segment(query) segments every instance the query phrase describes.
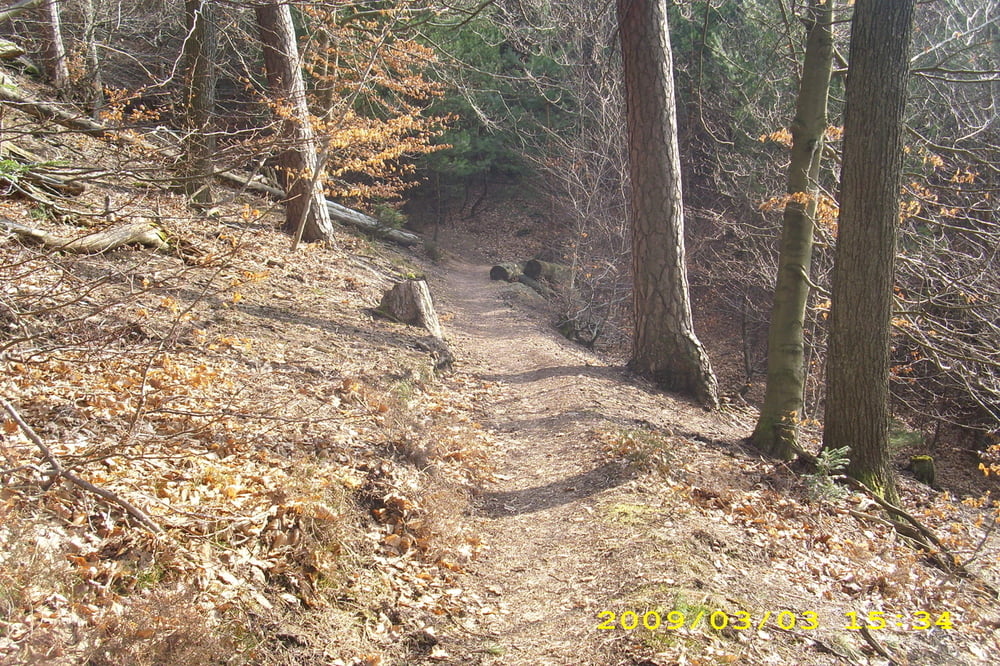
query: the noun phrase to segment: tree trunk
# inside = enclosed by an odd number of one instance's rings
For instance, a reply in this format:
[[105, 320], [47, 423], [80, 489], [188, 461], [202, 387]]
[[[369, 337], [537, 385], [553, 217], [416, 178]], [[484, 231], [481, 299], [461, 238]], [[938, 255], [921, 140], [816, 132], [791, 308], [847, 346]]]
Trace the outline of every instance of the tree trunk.
[[214, 7], [211, 0], [185, 0], [185, 11], [187, 38], [184, 45], [185, 97], [185, 117], [186, 133], [184, 141], [185, 164], [184, 185], [186, 194], [197, 203], [208, 204], [212, 202], [211, 184], [213, 176], [213, 158], [216, 148], [216, 141], [212, 126], [216, 99], [217, 69], [216, 65], [217, 43], [217, 32], [214, 20]]
[[897, 225], [899, 217], [899, 187], [902, 162], [902, 123], [905, 101], [914, 0], [857, 0], [854, 11], [846, 99], [839, 228], [835, 260], [827, 372], [824, 449], [848, 447], [851, 461], [847, 471], [881, 497], [894, 502], [898, 498], [888, 456], [889, 408], [889, 351]]
[[45, 0], [42, 9], [44, 13], [45, 39], [45, 49], [46, 73], [53, 86], [59, 89], [65, 88], [69, 82], [69, 74], [64, 43], [62, 37], [61, 20], [58, 0]]
[[694, 334], [685, 261], [681, 181], [673, 75], [665, 0], [616, 0], [624, 69], [631, 185], [630, 210], [632, 221], [635, 336], [630, 366], [639, 373], [650, 377], [664, 388], [692, 395], [709, 408], [718, 406], [717, 382], [705, 350]]
[[768, 339], [768, 369], [764, 403], [751, 439], [757, 448], [770, 455], [791, 460], [797, 445], [797, 421], [802, 418], [804, 386], [804, 320], [808, 296], [813, 240], [813, 226], [818, 194], [818, 180], [827, 122], [828, 94], [832, 68], [833, 45], [832, 26], [834, 0], [813, 0], [807, 25], [807, 42], [795, 115], [790, 128], [793, 139], [787, 189], [789, 196], [784, 212], [778, 272]]
[[96, 33], [97, 19], [93, 0], [84, 0], [81, 5], [84, 18], [84, 33], [85, 55], [88, 83], [90, 88], [89, 101], [92, 117], [98, 120], [105, 101], [103, 83], [96, 39]]
[[282, 133], [285, 144], [279, 158], [279, 164], [286, 176], [286, 229], [294, 234], [303, 224], [301, 238], [306, 241], [332, 240], [334, 230], [327, 209], [321, 181], [314, 177], [319, 168], [315, 137], [311, 125], [290, 6], [280, 0], [270, 0], [265, 4], [255, 5], [255, 12], [262, 42], [268, 81], [276, 102], [287, 107], [287, 115], [283, 123]]

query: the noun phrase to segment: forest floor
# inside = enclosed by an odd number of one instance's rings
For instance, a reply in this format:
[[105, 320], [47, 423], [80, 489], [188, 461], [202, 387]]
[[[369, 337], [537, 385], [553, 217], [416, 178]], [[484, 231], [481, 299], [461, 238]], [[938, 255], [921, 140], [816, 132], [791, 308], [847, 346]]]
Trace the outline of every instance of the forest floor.
[[[492, 600], [488, 613], [459, 620], [444, 642], [457, 664], [864, 663], [871, 647], [861, 633], [850, 630], [851, 613], [886, 612], [889, 628], [871, 638], [903, 663], [980, 663], [982, 643], [963, 655], [955, 632], [902, 630], [920, 609], [937, 617], [950, 607], [955, 582], [918, 563], [920, 558], [880, 526], [857, 521], [842, 503], [813, 502], [793, 472], [746, 449], [740, 441], [752, 426], [751, 414], [731, 408], [711, 414], [689, 401], [670, 396], [558, 335], [545, 317], [519, 306], [522, 291], [516, 286], [484, 282], [490, 264], [457, 236], [446, 244], [461, 251], [431, 280], [440, 311], [446, 313], [448, 338], [460, 360], [457, 370], [503, 386], [500, 397], [483, 406], [485, 423], [499, 435], [493, 455], [498, 473], [473, 498], [470, 520], [486, 546], [467, 579], [479, 598]], [[979, 627], [989, 634], [989, 619]]]
[[[334, 246], [308, 245], [291, 254], [274, 203], [220, 186], [214, 210], [198, 212], [172, 190], [162, 156], [134, 145], [58, 131], [10, 112], [4, 134], [87, 186], [72, 197], [6, 186], [0, 217], [68, 236], [136, 220], [155, 221], [172, 243], [170, 253], [131, 248], [88, 257], [63, 254], [4, 235], [0, 244], [0, 393], [23, 422], [4, 414], [0, 448], [0, 662], [60, 664], [327, 664], [338, 666], [461, 664], [561, 665], [774, 664], [978, 664], [1000, 662], [1000, 609], [983, 584], [1000, 585], [990, 508], [961, 503], [979, 497], [933, 491], [902, 474], [904, 506], [936, 531], [976, 574], [967, 580], [942, 572], [898, 536], [863, 495], [816, 496], [799, 470], [762, 457], [742, 443], [753, 424], [753, 409], [731, 403], [714, 413], [657, 390], [611, 361], [564, 339], [553, 329], [551, 307], [517, 285], [489, 281], [490, 263], [550, 244], [558, 228], [521, 236], [531, 216], [518, 202], [499, 197], [471, 223], [442, 229], [440, 261], [343, 231]], [[436, 372], [425, 331], [384, 319], [374, 311], [383, 292], [397, 280], [426, 276], [455, 359], [451, 371]], [[56, 461], [107, 495], [51, 473]], [[710, 350], [724, 348], [725, 321], [705, 339]], [[141, 510], [156, 531], [126, 515], [122, 499]]]

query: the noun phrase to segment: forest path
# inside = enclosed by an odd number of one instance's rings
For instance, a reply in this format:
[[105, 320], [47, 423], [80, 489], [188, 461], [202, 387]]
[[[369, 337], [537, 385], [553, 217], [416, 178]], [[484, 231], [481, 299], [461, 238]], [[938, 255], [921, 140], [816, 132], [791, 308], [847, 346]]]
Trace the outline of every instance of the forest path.
[[466, 259], [451, 259], [440, 277], [432, 279], [432, 290], [456, 359], [455, 371], [501, 385], [500, 399], [479, 407], [486, 412], [485, 426], [493, 430], [505, 447], [492, 453], [498, 478], [474, 499], [472, 521], [487, 548], [474, 565], [465, 583], [498, 612], [457, 625], [455, 634], [443, 641], [455, 663], [502, 664], [607, 664], [623, 632], [597, 631], [598, 613], [625, 588], [656, 577], [655, 562], [636, 561], [628, 540], [640, 537], [632, 527], [617, 520], [620, 507], [639, 506], [650, 500], [631, 473], [604, 450], [602, 442], [640, 427], [653, 428], [666, 436], [679, 429], [708, 439], [733, 438], [733, 427], [694, 404], [658, 392], [561, 337], [541, 316], [505, 303], [515, 285], [489, 281], [489, 265]]

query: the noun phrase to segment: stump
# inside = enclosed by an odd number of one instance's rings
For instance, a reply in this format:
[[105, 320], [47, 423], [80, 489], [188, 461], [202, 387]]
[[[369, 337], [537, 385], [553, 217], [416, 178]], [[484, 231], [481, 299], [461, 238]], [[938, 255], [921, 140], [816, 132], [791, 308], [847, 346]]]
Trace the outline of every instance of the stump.
[[926, 455], [917, 455], [911, 457], [911, 468], [917, 480], [931, 487], [935, 487], [935, 480], [936, 474], [935, 465], [933, 457]]
[[426, 328], [434, 338], [443, 339], [443, 333], [431, 299], [429, 288], [425, 280], [406, 280], [396, 284], [384, 294], [378, 307], [377, 311], [397, 321]]

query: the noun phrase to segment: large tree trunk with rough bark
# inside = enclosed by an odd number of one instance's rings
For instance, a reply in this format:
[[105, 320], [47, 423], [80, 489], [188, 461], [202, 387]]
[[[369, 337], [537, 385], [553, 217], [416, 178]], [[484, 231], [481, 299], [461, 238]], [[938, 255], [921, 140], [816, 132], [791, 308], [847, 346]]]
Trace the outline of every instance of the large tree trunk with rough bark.
[[264, 57], [268, 81], [276, 102], [286, 107], [287, 116], [283, 122], [282, 134], [285, 143], [278, 160], [286, 178], [286, 228], [294, 234], [301, 228], [301, 238], [306, 241], [332, 240], [333, 228], [325, 202], [322, 185], [317, 175], [320, 168], [315, 138], [311, 124], [290, 7], [279, 0], [270, 0], [254, 7], [264, 51]]
[[718, 406], [717, 382], [705, 351], [694, 333], [685, 261], [681, 180], [672, 63], [665, 0], [617, 0], [617, 9], [624, 69], [631, 185], [630, 206], [633, 246], [634, 311], [635, 327], [631, 367], [640, 374], [650, 377], [663, 388], [691, 395], [708, 407]]
[[809, 277], [813, 244], [813, 227], [818, 195], [818, 180], [827, 124], [828, 95], [832, 68], [833, 45], [832, 26], [834, 0], [813, 0], [807, 20], [807, 41], [795, 115], [791, 125], [792, 145], [787, 188], [789, 197], [784, 210], [779, 262], [768, 340], [768, 365], [765, 398], [752, 439], [754, 446], [770, 455], [785, 459], [793, 459], [797, 445], [797, 423], [802, 417], [804, 382], [804, 321], [809, 289]]
[[214, 20], [214, 6], [212, 0], [185, 0], [185, 11], [187, 35], [184, 45], [185, 97], [185, 126], [186, 132], [184, 140], [185, 165], [183, 179], [186, 194], [198, 203], [208, 204], [212, 203], [211, 184], [213, 177], [213, 158], [216, 148], [216, 141], [212, 126], [216, 99], [217, 63], [217, 32]]
[[851, 453], [847, 473], [887, 500], [896, 501], [897, 494], [888, 456], [889, 408], [889, 350], [902, 157], [902, 123], [905, 103], [914, 0], [858, 0], [854, 10], [846, 100], [839, 228], [835, 260], [827, 372], [824, 449], [848, 447]]

